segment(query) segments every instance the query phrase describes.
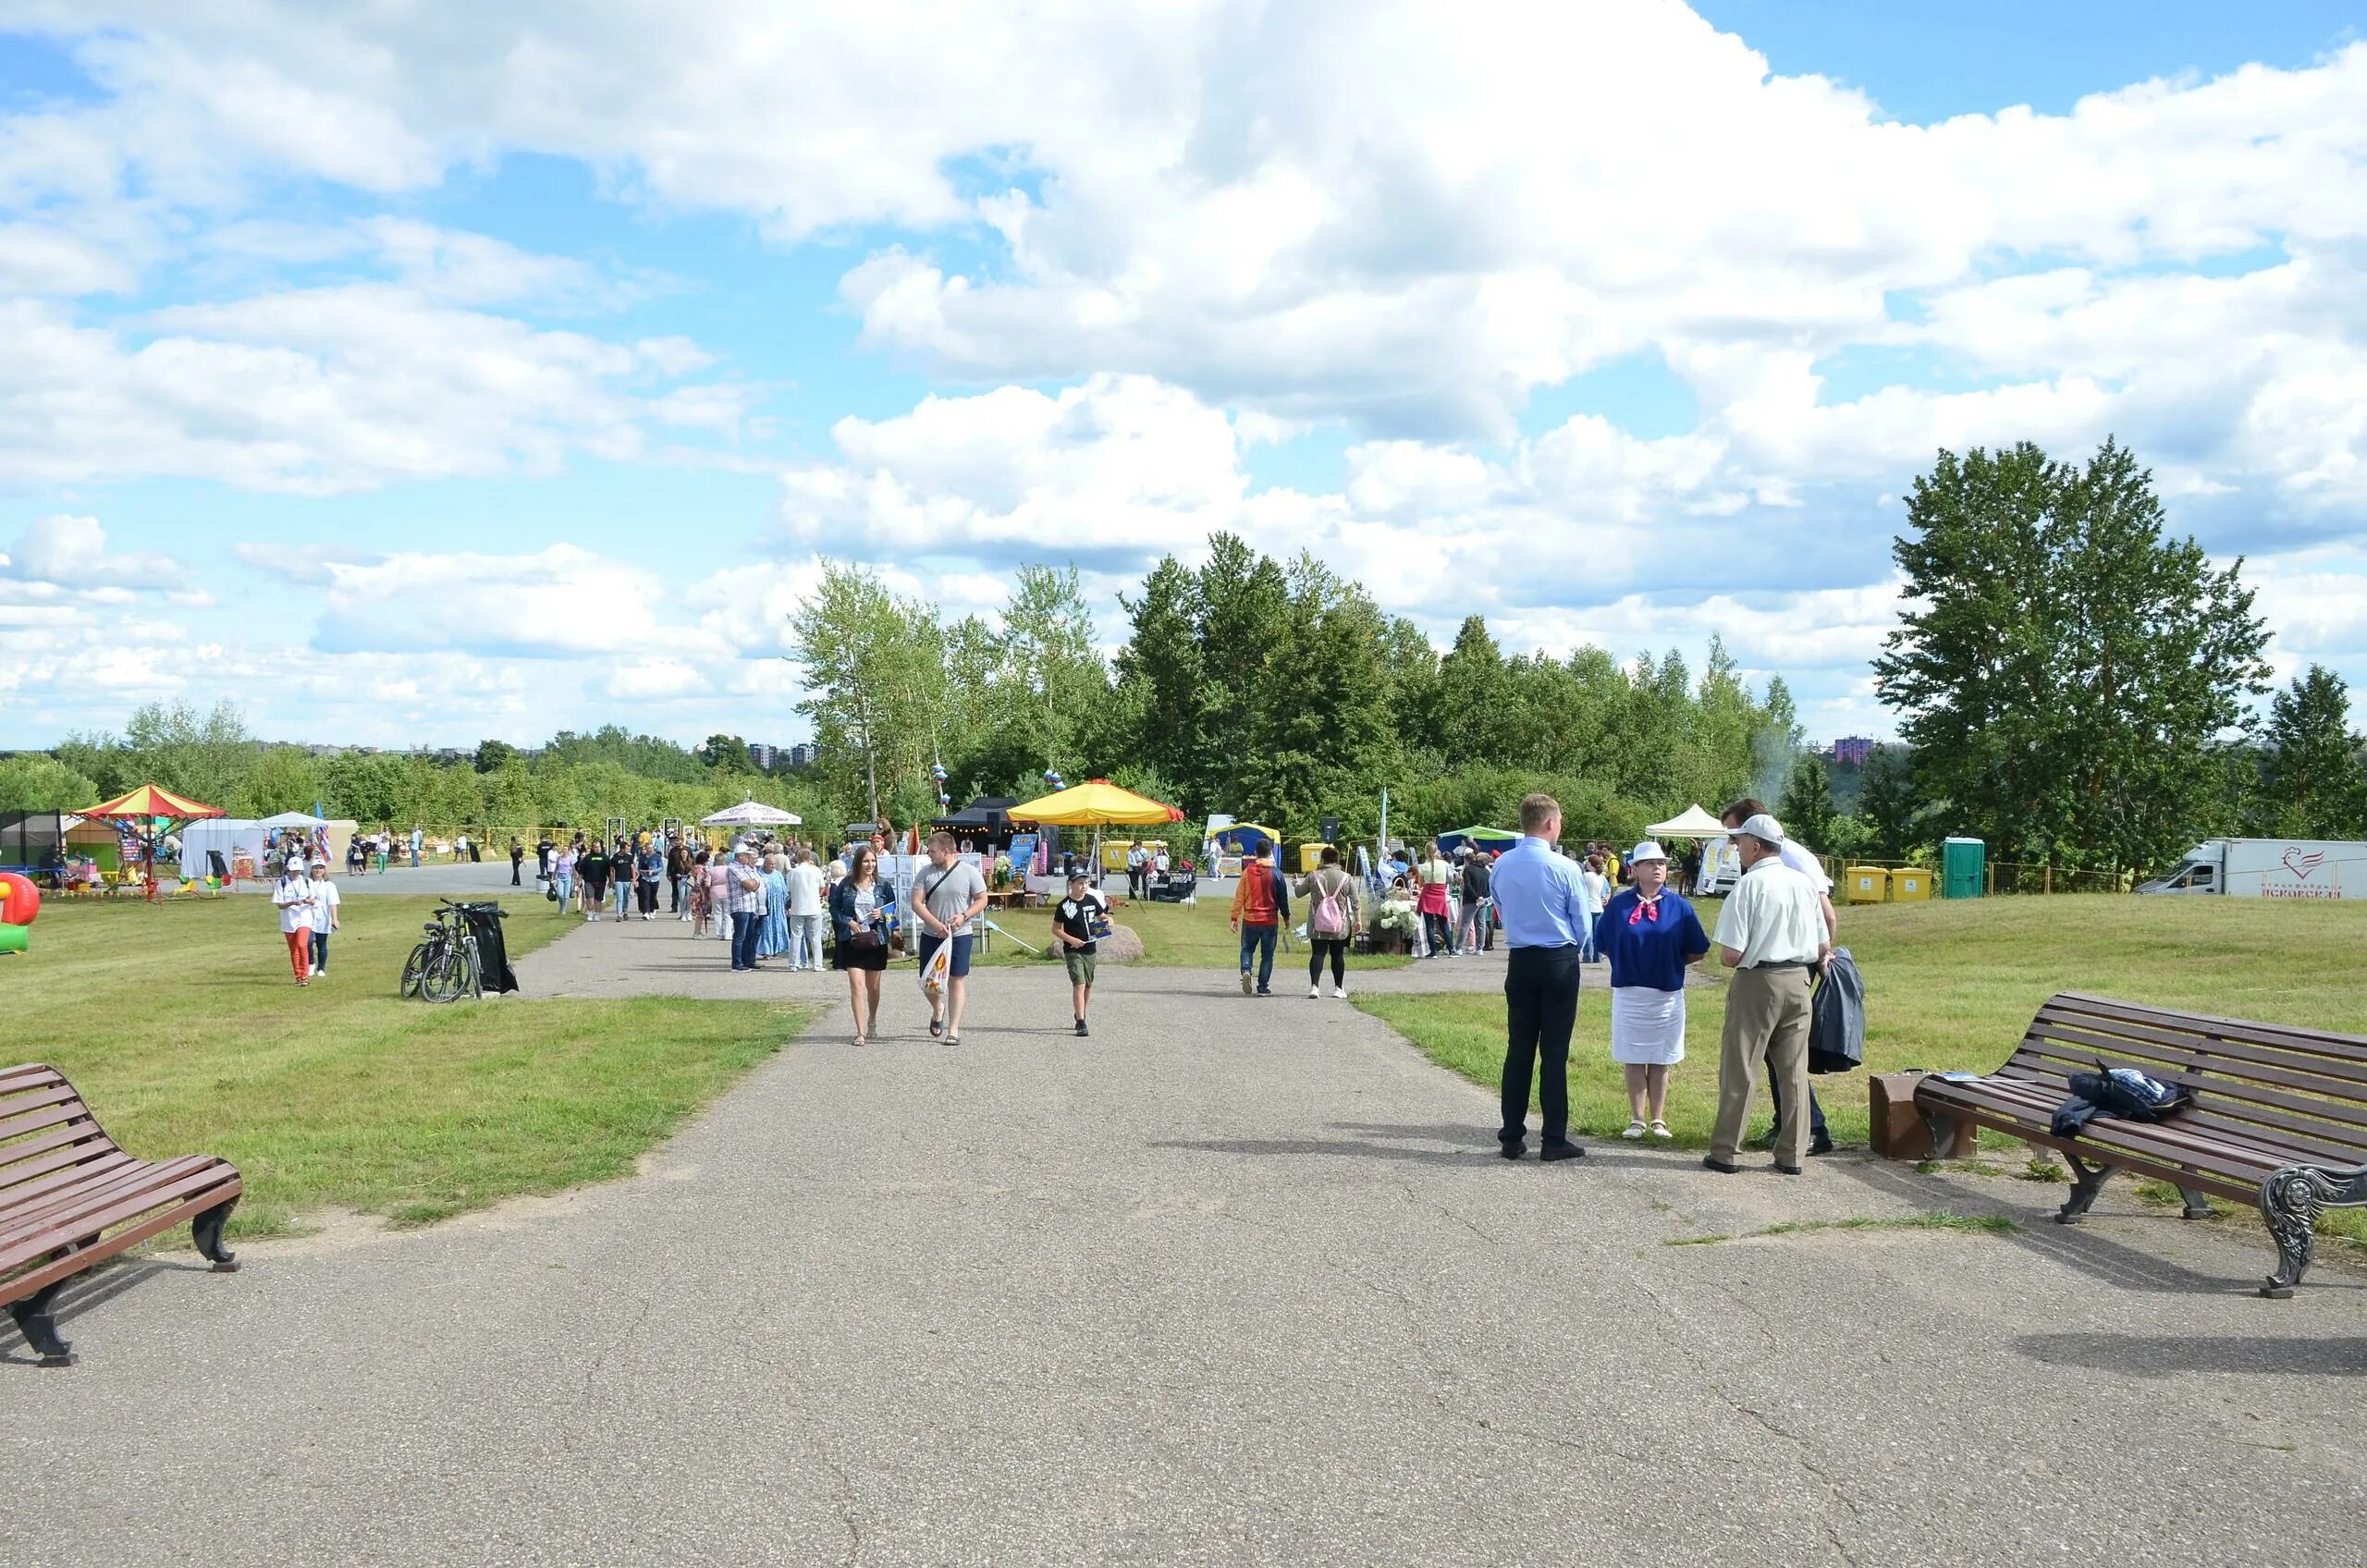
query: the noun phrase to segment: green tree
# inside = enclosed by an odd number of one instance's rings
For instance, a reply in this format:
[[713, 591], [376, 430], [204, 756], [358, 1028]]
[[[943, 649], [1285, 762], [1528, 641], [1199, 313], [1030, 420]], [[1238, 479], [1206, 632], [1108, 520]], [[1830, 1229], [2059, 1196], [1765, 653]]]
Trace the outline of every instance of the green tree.
[[234, 815], [258, 819], [292, 811], [311, 812], [323, 794], [321, 777], [313, 758], [301, 747], [276, 745], [262, 748], [243, 778], [215, 803], [221, 803]]
[[37, 753], [26, 753], [0, 759], [0, 811], [69, 813], [99, 802], [103, 797], [98, 783], [49, 755]]
[[2301, 838], [2351, 838], [2367, 828], [2367, 781], [2362, 781], [2359, 737], [2349, 730], [2347, 684], [2335, 672], [2314, 664], [2272, 698], [2270, 714], [2263, 733], [2259, 766], [2260, 786], [2252, 818], [2257, 831], [2272, 836]]
[[1917, 832], [1918, 809], [1911, 764], [1893, 747], [1877, 747], [1861, 769], [1858, 810], [1868, 829], [1866, 848], [1880, 858], [1890, 860], [1905, 859], [1908, 850], [1919, 841]]
[[1390, 773], [1394, 741], [1383, 662], [1384, 619], [1361, 589], [1342, 580], [1310, 555], [1302, 554], [1288, 570], [1289, 600], [1245, 707], [1254, 725], [1236, 786], [1251, 815], [1295, 837], [1312, 837], [1322, 815], [1337, 815], [1350, 838], [1368, 837], [1378, 828], [1378, 782]]
[[933, 808], [937, 790], [928, 771], [938, 753], [937, 725], [943, 710], [945, 636], [933, 606], [897, 598], [873, 574], [862, 568], [824, 560], [822, 582], [793, 615], [791, 659], [803, 668], [807, 693], [797, 708], [814, 721], [825, 777], [840, 802], [861, 802], [866, 816], [876, 817], [884, 805], [925, 798]]
[[1821, 757], [1810, 751], [1800, 754], [1794, 764], [1776, 811], [1786, 836], [1796, 839], [1816, 852], [1832, 852], [1833, 814], [1827, 771]]
[[152, 782], [203, 803], [220, 805], [228, 801], [255, 761], [257, 749], [236, 706], [222, 701], [202, 717], [187, 704], [147, 704], [135, 709], [127, 723], [123, 744], [129, 756], [132, 783]]
[[480, 774], [491, 774], [519, 755], [516, 748], [504, 741], [494, 739], [480, 740], [475, 751], [473, 760], [473, 770]]
[[759, 772], [746, 741], [742, 737], [717, 732], [709, 736], [696, 751], [715, 773], [720, 776], [744, 776]]
[[1917, 480], [1895, 557], [1906, 575], [1909, 608], [1874, 665], [1878, 695], [1900, 714], [1900, 735], [1914, 750], [1917, 791], [1937, 810], [1941, 827], [1984, 837], [1999, 859], [2057, 859], [2070, 864], [2152, 865], [2175, 851], [2225, 805], [2224, 771], [2214, 756], [2224, 733], [2240, 726], [2247, 698], [2263, 690], [2265, 632], [2237, 564], [2215, 570], [2193, 540], [2167, 540], [2150, 477], [2126, 450], [2109, 440], [2083, 469], [2054, 463], [2028, 442], [2003, 453], [1940, 454], [1932, 472]]

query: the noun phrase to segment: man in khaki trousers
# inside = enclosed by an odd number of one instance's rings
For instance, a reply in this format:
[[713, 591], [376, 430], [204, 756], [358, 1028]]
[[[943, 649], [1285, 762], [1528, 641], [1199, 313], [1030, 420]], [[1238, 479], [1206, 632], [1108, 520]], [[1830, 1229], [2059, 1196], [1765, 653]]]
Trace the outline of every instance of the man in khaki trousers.
[[1762, 813], [1746, 820], [1733, 837], [1745, 872], [1723, 907], [1713, 937], [1722, 964], [1733, 972], [1728, 990], [1721, 1054], [1719, 1106], [1706, 1168], [1734, 1174], [1755, 1084], [1764, 1060], [1782, 1087], [1782, 1115], [1775, 1140], [1775, 1169], [1787, 1175], [1800, 1175], [1808, 1143], [1809, 1088], [1807, 1068], [1810, 979], [1832, 952], [1817, 888], [1805, 876], [1783, 864], [1784, 833], [1774, 818]]

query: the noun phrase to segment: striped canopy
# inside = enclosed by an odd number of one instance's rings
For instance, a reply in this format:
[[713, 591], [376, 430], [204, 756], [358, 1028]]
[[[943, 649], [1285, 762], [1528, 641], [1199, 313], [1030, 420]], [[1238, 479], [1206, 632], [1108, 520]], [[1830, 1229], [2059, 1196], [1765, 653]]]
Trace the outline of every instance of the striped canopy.
[[139, 819], [161, 817], [187, 820], [221, 817], [227, 815], [219, 808], [189, 800], [152, 784], [145, 784], [116, 799], [84, 810], [80, 815], [87, 818], [130, 818]]

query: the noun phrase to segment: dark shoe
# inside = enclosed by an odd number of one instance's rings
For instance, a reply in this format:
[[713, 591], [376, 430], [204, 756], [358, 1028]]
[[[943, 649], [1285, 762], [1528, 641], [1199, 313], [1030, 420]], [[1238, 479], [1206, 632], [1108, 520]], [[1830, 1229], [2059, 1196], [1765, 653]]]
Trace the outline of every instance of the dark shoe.
[[1540, 1148], [1540, 1159], [1546, 1163], [1584, 1158], [1587, 1152], [1585, 1148], [1567, 1140], [1544, 1143]]
[[1079, 1018], [1075, 1023], [1075, 1033], [1078, 1037], [1088, 1037], [1089, 1032], [1085, 1020]]
[[1777, 1134], [1772, 1129], [1763, 1135], [1748, 1140], [1745, 1145], [1748, 1149], [1765, 1151], [1774, 1149]]
[[941, 1037], [944, 1031], [944, 1025], [942, 1022], [933, 1018], [928, 1026], [928, 1033], [932, 1038]]
[[1815, 1139], [1807, 1150], [1808, 1156], [1814, 1157], [1829, 1155], [1834, 1152], [1835, 1145], [1831, 1136], [1825, 1135]]
[[1707, 1169], [1723, 1174], [1731, 1174], [1739, 1173], [1740, 1169], [1738, 1165], [1720, 1160], [1713, 1156], [1705, 1156], [1701, 1163]]
[[1525, 1140], [1509, 1140], [1500, 1138], [1500, 1156], [1504, 1159], [1516, 1161], [1522, 1159], [1525, 1154]]
[[1269, 988], [1261, 986], [1256, 990], [1255, 995], [1260, 997], [1270, 997], [1272, 994]]
[[1802, 1166], [1785, 1165], [1779, 1161], [1775, 1163], [1774, 1168], [1778, 1172], [1784, 1175], [1796, 1177], [1804, 1174], [1804, 1170]]

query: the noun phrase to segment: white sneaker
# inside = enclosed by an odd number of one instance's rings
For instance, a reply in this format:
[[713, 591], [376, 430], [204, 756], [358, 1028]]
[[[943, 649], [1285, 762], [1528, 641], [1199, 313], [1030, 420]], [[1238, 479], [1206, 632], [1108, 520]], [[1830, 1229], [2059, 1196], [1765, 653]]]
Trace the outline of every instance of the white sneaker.
[[1343, 999], [1347, 998], [1348, 994], [1347, 988], [1343, 986], [1335, 986], [1332, 995], [1336, 999]]
[[1310, 984], [1308, 995], [1311, 999], [1318, 998], [1320, 993], [1319, 985]]
[[1646, 1123], [1639, 1120], [1631, 1120], [1620, 1135], [1625, 1139], [1633, 1141], [1642, 1139], [1646, 1134]]

